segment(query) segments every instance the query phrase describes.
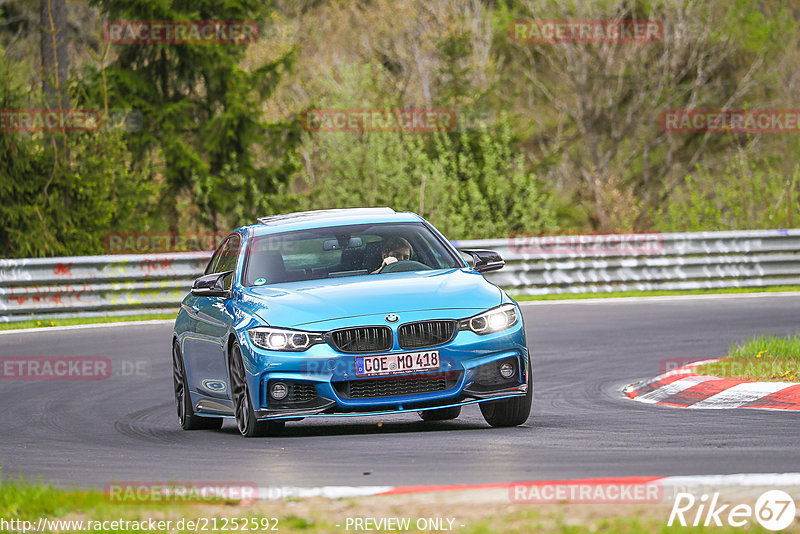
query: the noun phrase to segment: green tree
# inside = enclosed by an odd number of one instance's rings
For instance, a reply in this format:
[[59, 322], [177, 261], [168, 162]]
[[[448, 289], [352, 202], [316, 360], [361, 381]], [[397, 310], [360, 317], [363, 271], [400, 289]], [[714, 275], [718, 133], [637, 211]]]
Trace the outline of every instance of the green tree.
[[[556, 230], [552, 200], [537, 177], [525, 167], [523, 154], [515, 148], [509, 124], [504, 114], [496, 128], [463, 129], [431, 133], [394, 131], [390, 132], [306, 132], [298, 151], [298, 165], [302, 168], [296, 206], [306, 209], [388, 205], [396, 209], [414, 211], [429, 219], [452, 239], [505, 237], [516, 232], [535, 233]], [[321, 108], [363, 108], [367, 102], [373, 107], [383, 109], [399, 106], [385, 89], [391, 84], [383, 67], [348, 65], [331, 82], [333, 90], [320, 103]]]
[[398, 210], [414, 211], [429, 219], [450, 238], [495, 238], [520, 233], [552, 232], [557, 229], [552, 200], [534, 174], [525, 169], [523, 155], [514, 151], [508, 127], [504, 125], [496, 134], [484, 127], [477, 135], [463, 130], [454, 135], [444, 132], [429, 134], [393, 132], [320, 132], [306, 139], [300, 153], [305, 155], [303, 176], [310, 191], [298, 200], [303, 209], [388, 205]]
[[[120, 131], [106, 128], [84, 132], [21, 132], [9, 127], [0, 133], [0, 204], [0, 254], [4, 257], [35, 257], [102, 253], [103, 236], [111, 229], [124, 231], [140, 225], [153, 195], [153, 187], [143, 174], [130, 171], [130, 157]], [[36, 96], [30, 94], [18, 67], [5, 58], [5, 54], [0, 51], [0, 109], [7, 110], [31, 108]]]
[[536, 175], [526, 168], [523, 154], [514, 147], [511, 131], [506, 116], [502, 114], [497, 128], [493, 131], [484, 126], [474, 133], [462, 129], [455, 135], [440, 133], [433, 137], [433, 152], [426, 166], [432, 179], [434, 194], [431, 217], [449, 237], [460, 239], [498, 238], [518, 234], [529, 235], [556, 231], [558, 227], [555, 215], [553, 199]]
[[707, 166], [698, 166], [694, 173], [686, 176], [681, 187], [675, 190], [667, 203], [653, 214], [655, 227], [662, 231], [676, 232], [776, 228], [794, 228], [800, 220], [797, 208], [800, 204], [800, 166], [796, 166], [793, 173], [786, 174], [776, 169], [771, 158], [755, 153], [755, 146], [749, 150], [741, 149], [727, 162], [722, 170], [711, 169]]
[[[289, 155], [298, 138], [299, 128], [295, 123], [266, 124], [261, 117], [262, 102], [271, 95], [285, 69], [292, 65], [292, 52], [247, 71], [240, 66], [247, 44], [146, 44], [114, 45], [117, 56], [105, 70], [110, 106], [140, 110], [143, 116], [143, 129], [127, 137], [136, 162], [155, 164], [152, 171], [166, 183], [161, 205], [173, 230], [178, 224], [178, 212], [174, 208], [180, 198], [188, 196], [196, 209], [190, 220], [218, 230], [270, 212], [273, 208], [274, 194], [293, 172]], [[221, 3], [216, 0], [181, 0], [167, 3], [160, 0], [92, 0], [109, 20], [201, 21], [207, 20], [263, 22], [270, 10], [263, 0], [243, 0]], [[99, 69], [93, 72], [94, 100], [99, 101], [101, 82]]]

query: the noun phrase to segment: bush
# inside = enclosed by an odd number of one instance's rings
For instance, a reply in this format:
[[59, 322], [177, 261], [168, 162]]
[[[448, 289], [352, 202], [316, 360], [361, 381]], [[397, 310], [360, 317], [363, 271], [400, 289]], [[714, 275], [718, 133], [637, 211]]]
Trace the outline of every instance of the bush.
[[655, 212], [653, 219], [657, 229], [668, 232], [729, 230], [771, 228], [791, 228], [798, 222], [794, 213], [800, 201], [800, 166], [789, 176], [773, 168], [768, 158], [753, 156], [741, 149], [726, 165], [723, 171], [718, 173], [708, 167], [698, 166], [695, 173], [685, 177], [682, 188], [676, 189], [663, 207]]

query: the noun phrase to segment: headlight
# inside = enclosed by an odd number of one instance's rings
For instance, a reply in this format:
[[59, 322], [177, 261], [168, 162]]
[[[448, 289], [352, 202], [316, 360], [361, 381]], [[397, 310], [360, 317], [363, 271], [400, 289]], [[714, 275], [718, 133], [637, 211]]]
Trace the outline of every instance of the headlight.
[[515, 325], [518, 320], [517, 307], [513, 304], [505, 304], [469, 318], [459, 321], [459, 330], [470, 330], [477, 334], [482, 335], [501, 331]]
[[259, 327], [248, 330], [248, 333], [251, 340], [257, 347], [269, 350], [284, 351], [304, 351], [313, 345], [324, 341], [322, 334], [310, 332], [269, 327]]

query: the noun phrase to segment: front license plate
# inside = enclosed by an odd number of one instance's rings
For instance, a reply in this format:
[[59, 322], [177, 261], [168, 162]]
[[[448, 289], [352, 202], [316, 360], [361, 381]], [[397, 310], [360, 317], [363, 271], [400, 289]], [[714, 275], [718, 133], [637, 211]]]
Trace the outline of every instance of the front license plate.
[[363, 376], [372, 376], [389, 375], [424, 371], [439, 370], [439, 354], [437, 350], [432, 351], [374, 356], [364, 356], [356, 357], [356, 375], [360, 377]]

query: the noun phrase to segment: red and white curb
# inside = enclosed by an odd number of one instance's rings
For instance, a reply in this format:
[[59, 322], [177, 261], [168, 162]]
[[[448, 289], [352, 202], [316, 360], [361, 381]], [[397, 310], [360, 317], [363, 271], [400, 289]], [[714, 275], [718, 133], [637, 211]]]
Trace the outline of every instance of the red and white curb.
[[698, 366], [719, 361], [719, 359], [711, 359], [688, 364], [651, 379], [638, 382], [625, 387], [622, 392], [628, 397], [639, 402], [675, 407], [702, 409], [755, 408], [778, 410], [800, 410], [800, 384], [793, 382], [761, 382], [737, 379], [730, 379], [694, 374], [693, 369]]
[[[525, 481], [479, 484], [430, 485], [410, 486], [335, 486], [313, 487], [259, 487], [258, 500], [271, 500], [317, 498], [325, 498], [332, 499], [424, 493], [444, 493], [477, 490], [506, 490], [511, 501], [516, 488], [540, 488], [544, 494], [546, 488], [580, 487], [585, 488], [622, 488], [634, 486], [658, 486], [664, 490], [683, 490], [689, 488], [699, 488], [800, 487], [800, 473], [769, 473], [751, 474], [681, 476], [647, 476]], [[663, 491], [663, 497], [667, 500], [671, 497], [669, 491]]]

